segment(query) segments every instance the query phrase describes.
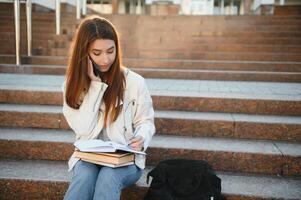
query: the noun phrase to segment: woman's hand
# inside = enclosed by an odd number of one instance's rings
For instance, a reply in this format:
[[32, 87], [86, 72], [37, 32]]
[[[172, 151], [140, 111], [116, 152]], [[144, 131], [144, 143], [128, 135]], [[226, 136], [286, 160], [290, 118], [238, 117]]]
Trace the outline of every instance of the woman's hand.
[[142, 136], [138, 136], [133, 138], [130, 140], [129, 146], [133, 149], [137, 151], [141, 151], [144, 143], [144, 140]]
[[88, 67], [88, 76], [89, 76], [91, 80], [96, 81], [102, 82], [103, 81], [99, 78], [101, 77], [95, 76], [95, 75], [93, 71], [93, 67], [92, 62], [89, 57], [88, 60], [88, 65], [87, 63]]

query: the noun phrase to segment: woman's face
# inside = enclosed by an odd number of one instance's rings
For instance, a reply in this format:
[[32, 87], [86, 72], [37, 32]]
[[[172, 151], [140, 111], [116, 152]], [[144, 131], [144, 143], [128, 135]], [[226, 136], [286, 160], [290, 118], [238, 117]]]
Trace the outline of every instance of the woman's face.
[[100, 69], [101, 72], [105, 72], [109, 70], [115, 59], [116, 55], [116, 48], [115, 43], [113, 40], [107, 39], [97, 39], [91, 44], [89, 50], [89, 54], [93, 61], [98, 65], [99, 65]]

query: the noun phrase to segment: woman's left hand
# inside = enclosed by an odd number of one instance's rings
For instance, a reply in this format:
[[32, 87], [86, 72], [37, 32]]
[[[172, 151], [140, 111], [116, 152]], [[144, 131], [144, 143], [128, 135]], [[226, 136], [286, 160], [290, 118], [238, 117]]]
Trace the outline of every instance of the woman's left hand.
[[144, 143], [144, 140], [142, 136], [139, 136], [132, 138], [129, 143], [129, 146], [133, 149], [139, 151], [141, 151]]

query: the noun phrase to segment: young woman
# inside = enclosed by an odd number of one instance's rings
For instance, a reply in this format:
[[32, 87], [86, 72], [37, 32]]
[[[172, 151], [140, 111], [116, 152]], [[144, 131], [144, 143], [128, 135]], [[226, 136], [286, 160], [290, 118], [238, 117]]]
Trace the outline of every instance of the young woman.
[[[155, 132], [154, 121], [154, 111], [152, 105], [152, 101], [144, 79], [141, 76], [122, 66], [120, 45], [118, 34], [113, 25], [106, 19], [97, 16], [93, 16], [83, 20], [79, 26], [76, 32], [71, 50], [71, 55], [66, 75], [66, 80], [63, 85], [63, 95], [64, 99], [63, 108], [63, 113], [69, 125], [76, 135], [76, 140], [102, 139], [106, 141], [110, 140], [121, 144], [130, 145], [132, 149], [145, 151], [149, 144], [152, 137]], [[69, 167], [69, 171], [73, 169], [73, 176], [69, 187], [65, 195], [66, 200], [84, 199], [119, 200], [122, 189], [135, 183], [140, 177], [145, 166], [145, 156], [135, 154], [135, 164], [123, 167], [113, 168], [98, 165], [79, 160], [72, 155], [68, 163]]]

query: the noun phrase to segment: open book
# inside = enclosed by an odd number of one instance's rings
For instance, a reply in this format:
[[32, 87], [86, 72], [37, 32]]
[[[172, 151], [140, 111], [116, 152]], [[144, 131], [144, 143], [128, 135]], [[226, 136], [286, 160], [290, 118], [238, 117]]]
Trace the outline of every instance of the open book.
[[146, 153], [142, 151], [137, 151], [132, 149], [128, 146], [116, 143], [116, 142], [109, 141], [105, 141], [98, 139], [92, 139], [94, 140], [76, 141], [74, 144], [75, 147], [82, 152], [95, 152], [93, 153], [102, 152], [115, 152], [118, 150], [134, 153], [139, 154], [146, 155]]

